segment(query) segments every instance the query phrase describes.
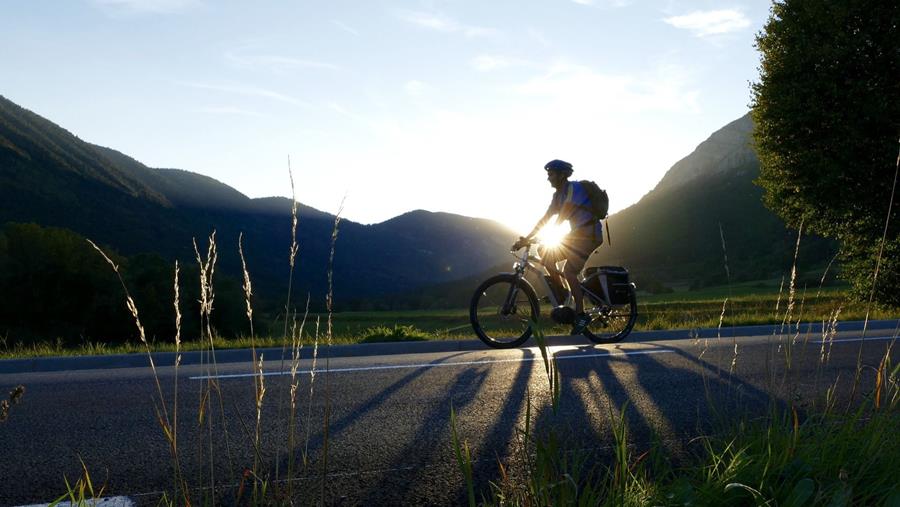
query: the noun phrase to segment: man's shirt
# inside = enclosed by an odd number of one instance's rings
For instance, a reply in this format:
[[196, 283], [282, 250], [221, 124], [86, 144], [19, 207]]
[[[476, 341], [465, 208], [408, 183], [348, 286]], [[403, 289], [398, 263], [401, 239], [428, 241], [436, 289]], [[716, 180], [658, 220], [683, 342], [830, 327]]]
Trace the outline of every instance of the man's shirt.
[[566, 186], [554, 192], [548, 212], [549, 215], [557, 214], [557, 223], [568, 220], [572, 230], [597, 223], [593, 215], [589, 195], [584, 187], [578, 181], [569, 181]]

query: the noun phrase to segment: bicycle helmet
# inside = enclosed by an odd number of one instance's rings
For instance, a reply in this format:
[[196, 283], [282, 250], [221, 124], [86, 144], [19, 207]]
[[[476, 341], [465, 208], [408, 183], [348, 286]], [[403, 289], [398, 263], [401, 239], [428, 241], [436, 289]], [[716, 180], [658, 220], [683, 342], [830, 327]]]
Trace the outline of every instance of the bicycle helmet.
[[573, 168], [572, 164], [558, 159], [554, 159], [546, 164], [543, 168], [547, 171], [556, 171], [565, 173], [568, 178], [573, 172]]

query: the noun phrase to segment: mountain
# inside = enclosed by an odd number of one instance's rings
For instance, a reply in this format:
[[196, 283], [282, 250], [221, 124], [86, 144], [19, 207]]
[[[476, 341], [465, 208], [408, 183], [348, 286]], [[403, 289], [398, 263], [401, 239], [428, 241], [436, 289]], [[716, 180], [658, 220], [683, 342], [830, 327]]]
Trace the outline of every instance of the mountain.
[[[687, 286], [692, 287], [776, 278], [790, 272], [797, 240], [797, 232], [788, 230], [779, 218], [762, 205], [762, 190], [752, 182], [759, 175], [759, 163], [752, 146], [752, 120], [746, 114], [715, 132], [688, 155], [674, 164], [655, 187], [637, 203], [609, 217], [607, 224], [611, 239], [601, 246], [591, 264], [627, 266], [640, 289], [652, 292]], [[478, 283], [497, 271], [509, 271], [511, 257], [506, 262], [467, 278], [424, 289], [406, 297], [396, 297], [390, 302], [397, 308], [414, 308], [435, 304], [447, 307], [465, 307]], [[803, 236], [797, 265], [803, 272], [825, 266], [834, 256], [837, 247], [833, 242], [812, 236]]]
[[[638, 280], [650, 287], [659, 283], [683, 283], [696, 286], [746, 280], [756, 280], [781, 276], [791, 266], [797, 239], [796, 231], [787, 230], [782, 221], [761, 204], [762, 190], [752, 182], [759, 174], [759, 163], [752, 146], [752, 120], [746, 115], [715, 132], [690, 154], [674, 164], [657, 185], [637, 203], [611, 216], [607, 224], [612, 240], [598, 251], [599, 263], [628, 266]], [[803, 270], [829, 262], [837, 249], [833, 243], [817, 237], [803, 237], [798, 264]]]
[[[193, 238], [204, 253], [207, 236], [215, 229], [221, 271], [239, 279], [241, 271], [237, 249], [238, 235], [244, 233], [244, 251], [259, 301], [275, 309], [286, 293], [289, 278], [288, 257], [290, 246], [290, 199], [277, 197], [253, 199], [214, 179], [184, 170], [151, 168], [118, 151], [84, 142], [68, 131], [0, 96], [0, 222], [30, 222], [69, 229], [128, 255], [151, 251], [171, 260], [194, 261]], [[482, 271], [506, 258], [508, 246], [516, 236], [511, 230], [493, 221], [417, 210], [379, 224], [367, 225], [341, 220], [334, 258], [335, 301], [348, 303], [457, 279]], [[314, 308], [327, 291], [327, 268], [335, 216], [300, 204], [297, 236], [299, 247], [293, 294], [311, 293]]]
[[703, 178], [745, 171], [758, 166], [758, 160], [751, 144], [751, 136], [753, 129], [753, 124], [749, 114], [727, 124], [717, 131], [695, 148], [693, 152], [673, 165], [656, 186], [652, 192], [663, 193], [694, 181], [702, 182]]
[[[30, 222], [69, 229], [128, 255], [152, 251], [171, 261], [195, 262], [193, 239], [204, 252], [207, 234], [216, 229], [221, 273], [240, 279], [241, 266], [237, 251], [238, 234], [243, 233], [245, 253], [258, 304], [275, 311], [287, 291], [291, 200], [279, 197], [253, 199], [212, 178], [177, 169], [155, 169], [113, 149], [86, 143], [62, 128], [0, 96], [0, 222]], [[635, 204], [608, 218], [611, 240], [598, 251], [599, 263], [627, 266], [642, 288], [658, 288], [664, 285], [702, 285], [777, 277], [790, 268], [797, 236], [761, 204], [762, 190], [753, 183], [760, 170], [751, 142], [752, 121], [747, 115], [721, 128], [670, 169], [652, 191]], [[516, 233], [494, 222], [450, 214], [416, 210], [372, 226], [341, 220], [334, 259], [334, 292], [338, 308], [387, 307], [457, 306], [467, 304], [467, 295], [478, 278], [509, 265], [508, 247]], [[328, 284], [327, 271], [334, 215], [300, 204], [297, 235], [299, 250], [293, 289], [297, 301], [310, 293], [314, 308], [321, 306]], [[834, 255], [835, 245], [820, 238], [806, 237], [801, 242], [800, 266], [810, 268], [826, 263]]]

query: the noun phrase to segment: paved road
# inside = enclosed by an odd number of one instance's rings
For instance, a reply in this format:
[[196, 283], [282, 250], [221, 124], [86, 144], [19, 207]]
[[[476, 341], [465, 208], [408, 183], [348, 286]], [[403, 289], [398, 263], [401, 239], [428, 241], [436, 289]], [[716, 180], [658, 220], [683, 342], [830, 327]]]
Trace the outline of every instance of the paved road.
[[[537, 348], [498, 351], [486, 349], [331, 358], [325, 374], [324, 350], [319, 359], [310, 403], [310, 359], [302, 360], [298, 377], [298, 461], [307, 448], [309, 465], [298, 465], [292, 482], [296, 500], [304, 505], [325, 497], [327, 504], [451, 504], [463, 500], [463, 486], [450, 443], [450, 406], [457, 410], [460, 435], [472, 446], [479, 487], [497, 476], [496, 456], [509, 457], [530, 396], [537, 429], [555, 428], [569, 447], [587, 449], [601, 458], [608, 454], [610, 421], [625, 405], [634, 445], [646, 447], [655, 432], [676, 451], [690, 438], [711, 427], [718, 418], [742, 414], [765, 414], [773, 392], [781, 399], [794, 399], [801, 407], [809, 404], [840, 375], [845, 397], [861, 350], [864, 365], [877, 365], [891, 342], [892, 331], [869, 331], [864, 343], [857, 332], [837, 334], [827, 365], [822, 366], [820, 335], [776, 336], [668, 340], [637, 337], [617, 346], [566, 345], [572, 340], [552, 340], [563, 383], [561, 405], [556, 415], [547, 409], [548, 383]], [[28, 388], [22, 404], [14, 406], [8, 421], [0, 425], [0, 506], [51, 500], [64, 491], [63, 475], [77, 478], [82, 458], [98, 483], [106, 479], [108, 495], [129, 495], [140, 504], [155, 504], [161, 491], [172, 490], [172, 459], [155, 415], [156, 386], [148, 367], [0, 374], [0, 390], [23, 384]], [[242, 470], [253, 465], [252, 429], [255, 423], [254, 386], [249, 363], [222, 363], [217, 367], [221, 394], [212, 394], [212, 437], [205, 423], [198, 432], [198, 406], [213, 369], [199, 365], [182, 366], [178, 373], [179, 445], [186, 476], [193, 486], [208, 485], [211, 461], [216, 488], [236, 484]], [[261, 457], [272, 472], [277, 462], [281, 477], [285, 477], [290, 377], [280, 374], [280, 361], [266, 361]], [[158, 373], [171, 411], [175, 389], [174, 367], [161, 367]], [[322, 481], [325, 413], [328, 417], [327, 479]], [[863, 391], [871, 388], [873, 373], [863, 369]], [[732, 372], [735, 342], [739, 353]]]

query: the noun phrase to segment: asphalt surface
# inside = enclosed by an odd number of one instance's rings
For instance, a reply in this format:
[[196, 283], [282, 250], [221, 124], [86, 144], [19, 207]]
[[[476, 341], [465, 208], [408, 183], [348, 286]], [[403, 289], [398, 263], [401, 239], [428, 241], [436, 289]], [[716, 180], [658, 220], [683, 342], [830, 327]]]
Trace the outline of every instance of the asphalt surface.
[[[453, 504], [465, 501], [464, 485], [451, 447], [450, 412], [456, 410], [459, 434], [472, 449], [477, 487], [484, 492], [498, 476], [497, 459], [515, 462], [517, 429], [523, 427], [530, 398], [534, 431], [554, 430], [568, 449], [579, 449], [600, 461], [610, 455], [611, 423], [625, 410], [634, 449], [645, 449], [656, 435], [677, 455], [695, 437], [734, 417], [764, 416], [772, 405], [791, 400], [802, 409], [811, 405], [839, 378], [838, 398], [846, 402], [859, 355], [864, 365], [876, 367], [897, 334], [897, 321], [873, 323], [862, 341], [859, 331], [842, 331], [824, 348], [819, 330], [775, 334], [739, 328], [704, 333], [707, 337], [635, 334], [623, 344], [596, 346], [576, 337], [551, 338], [562, 381], [561, 399], [556, 414], [548, 406], [548, 382], [539, 349], [490, 350], [474, 340], [449, 351], [429, 350], [438, 345], [408, 344], [366, 348], [366, 353], [338, 347], [320, 348], [314, 377], [310, 374], [312, 359], [301, 359], [296, 377], [296, 440], [292, 480], [272, 485], [285, 491], [289, 483], [295, 503], [342, 505]], [[0, 393], [22, 383], [27, 389], [21, 403], [12, 407], [7, 421], [0, 424], [0, 506], [50, 501], [65, 492], [64, 477], [78, 478], [83, 460], [97, 485], [106, 483], [105, 495], [127, 495], [142, 505], [155, 505], [163, 492], [173, 492], [174, 461], [157, 419], [159, 396], [151, 369], [89, 359], [90, 368], [73, 360], [64, 368], [11, 362], [0, 363]], [[227, 362], [218, 357], [217, 365], [189, 364], [176, 368], [160, 365], [158, 373], [169, 417], [173, 416], [177, 391], [178, 443], [181, 468], [191, 487], [216, 488], [218, 503], [234, 503], [243, 469], [254, 467], [255, 391], [250, 361]], [[291, 379], [271, 350], [266, 353], [259, 459], [264, 469], [284, 480], [288, 467], [289, 404]], [[863, 368], [861, 395], [872, 389], [874, 370]], [[208, 405], [200, 398], [212, 388]]]

